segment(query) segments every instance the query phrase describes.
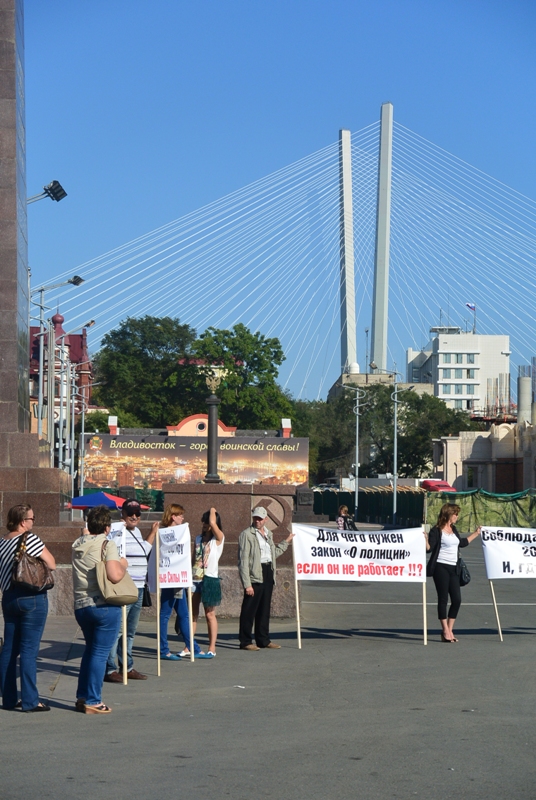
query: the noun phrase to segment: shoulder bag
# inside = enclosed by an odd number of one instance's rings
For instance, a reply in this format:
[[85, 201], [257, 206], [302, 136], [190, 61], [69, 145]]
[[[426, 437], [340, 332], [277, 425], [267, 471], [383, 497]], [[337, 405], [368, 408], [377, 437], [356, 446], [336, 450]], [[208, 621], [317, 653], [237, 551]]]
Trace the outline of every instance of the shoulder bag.
[[26, 545], [27, 532], [21, 536], [16, 552], [15, 551], [14, 560], [11, 584], [11, 588], [17, 588], [25, 590], [31, 593], [37, 593], [43, 591], [47, 591], [53, 588], [54, 582], [52, 571], [48, 566], [41, 558], [28, 555]]
[[102, 543], [101, 555], [101, 559], [96, 566], [96, 572], [97, 582], [102, 595], [106, 603], [111, 605], [118, 606], [129, 605], [138, 601], [138, 590], [127, 571], [123, 577], [118, 583], [112, 583], [109, 579], [106, 572], [106, 562], [104, 559], [107, 542], [106, 540]]
[[456, 571], [459, 577], [460, 586], [464, 586], [468, 584], [471, 580], [471, 576], [466, 564], [460, 556], [458, 562]]
[[[146, 574], [143, 590], [142, 607], [146, 608], [148, 607], [152, 607], [152, 600], [151, 595], [148, 584], [148, 574]], [[134, 534], [130, 530], [130, 533], [142, 550], [145, 557], [148, 565], [149, 559], [146, 552], [143, 546]]]

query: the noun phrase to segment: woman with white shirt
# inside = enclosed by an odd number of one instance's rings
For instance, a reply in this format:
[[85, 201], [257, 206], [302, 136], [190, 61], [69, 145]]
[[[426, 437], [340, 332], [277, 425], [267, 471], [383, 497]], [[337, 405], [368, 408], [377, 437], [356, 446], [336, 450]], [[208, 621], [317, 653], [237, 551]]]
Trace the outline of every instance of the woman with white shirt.
[[[459, 640], [454, 637], [453, 630], [455, 622], [461, 603], [461, 593], [459, 575], [459, 549], [468, 546], [480, 533], [480, 527], [467, 537], [461, 539], [456, 528], [456, 524], [460, 511], [460, 506], [453, 504], [447, 503], [442, 506], [437, 523], [426, 536], [426, 550], [431, 552], [426, 574], [433, 577], [438, 597], [438, 616], [442, 627], [441, 640], [447, 643], [454, 643]], [[447, 605], [449, 594], [451, 602], [447, 617]]]
[[222, 531], [220, 515], [212, 506], [209, 511], [204, 513], [202, 517], [202, 534], [195, 539], [193, 562], [193, 577], [195, 589], [192, 599], [194, 632], [196, 628], [201, 602], [203, 603], [209, 636], [209, 648], [203, 658], [214, 658], [216, 654], [216, 643], [218, 627], [215, 609], [221, 602], [221, 587], [218, 572], [218, 563], [222, 553], [224, 544], [224, 535]]

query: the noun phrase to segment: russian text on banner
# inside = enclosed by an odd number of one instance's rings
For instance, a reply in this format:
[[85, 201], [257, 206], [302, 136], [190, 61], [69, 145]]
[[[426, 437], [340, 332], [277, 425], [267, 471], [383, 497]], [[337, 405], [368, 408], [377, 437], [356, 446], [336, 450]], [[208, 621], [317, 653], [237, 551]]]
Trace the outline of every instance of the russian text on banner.
[[[159, 579], [161, 588], [171, 587], [176, 588], [192, 586], [191, 551], [191, 543], [189, 525], [186, 523], [181, 525], [164, 528], [160, 528], [158, 533], [159, 539]], [[148, 569], [149, 577], [149, 588], [152, 593], [156, 591], [156, 550], [154, 546], [150, 552]]]
[[295, 535], [293, 542], [296, 578], [300, 580], [399, 581], [422, 583], [426, 581], [426, 547], [422, 528], [403, 529], [394, 531], [356, 532], [294, 524], [292, 528]]
[[496, 527], [486, 527], [481, 528], [481, 534], [487, 578], [491, 580], [518, 578], [536, 578], [536, 529]]

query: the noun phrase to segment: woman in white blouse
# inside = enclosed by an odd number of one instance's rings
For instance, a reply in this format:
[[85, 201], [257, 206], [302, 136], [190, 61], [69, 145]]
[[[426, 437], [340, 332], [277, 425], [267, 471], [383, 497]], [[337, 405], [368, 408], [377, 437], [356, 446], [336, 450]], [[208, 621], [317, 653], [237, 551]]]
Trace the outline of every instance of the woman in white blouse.
[[[454, 637], [453, 629], [461, 603], [461, 593], [459, 576], [460, 570], [459, 562], [460, 560], [459, 549], [468, 546], [480, 533], [480, 527], [467, 537], [461, 538], [456, 528], [456, 524], [460, 511], [460, 506], [453, 504], [447, 503], [442, 506], [437, 523], [426, 536], [426, 549], [431, 553], [427, 568], [427, 576], [432, 576], [436, 587], [438, 598], [438, 616], [442, 627], [441, 640], [447, 643], [454, 643], [459, 640]], [[447, 603], [450, 594], [451, 604], [447, 614]]]

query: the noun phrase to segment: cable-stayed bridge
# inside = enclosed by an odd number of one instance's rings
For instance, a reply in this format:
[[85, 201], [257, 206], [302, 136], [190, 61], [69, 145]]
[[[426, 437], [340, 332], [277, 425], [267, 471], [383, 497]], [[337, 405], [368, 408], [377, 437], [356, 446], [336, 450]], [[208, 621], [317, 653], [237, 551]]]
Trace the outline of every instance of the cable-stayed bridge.
[[[238, 322], [281, 340], [287, 359], [280, 372], [280, 382], [298, 398], [322, 398], [341, 371], [340, 213], [339, 146], [338, 141], [272, 174], [75, 268], [86, 279], [82, 287], [47, 299], [58, 303], [70, 329], [93, 317], [97, 323], [87, 333], [93, 351], [97, 351], [101, 337], [128, 316], [174, 316], [201, 332], [210, 326], [227, 328]], [[390, 215], [390, 268], [387, 363], [403, 371], [406, 347], [422, 348], [429, 340], [429, 328], [440, 323], [472, 328], [473, 318], [464, 303], [475, 303], [478, 310], [478, 332], [510, 334], [513, 370], [536, 354], [534, 323], [536, 259], [536, 203], [399, 124], [393, 122]], [[380, 123], [374, 123], [351, 135], [357, 360], [364, 369], [366, 344], [365, 329], [371, 329], [377, 212]], [[60, 281], [73, 274], [73, 267], [51, 279]]]

